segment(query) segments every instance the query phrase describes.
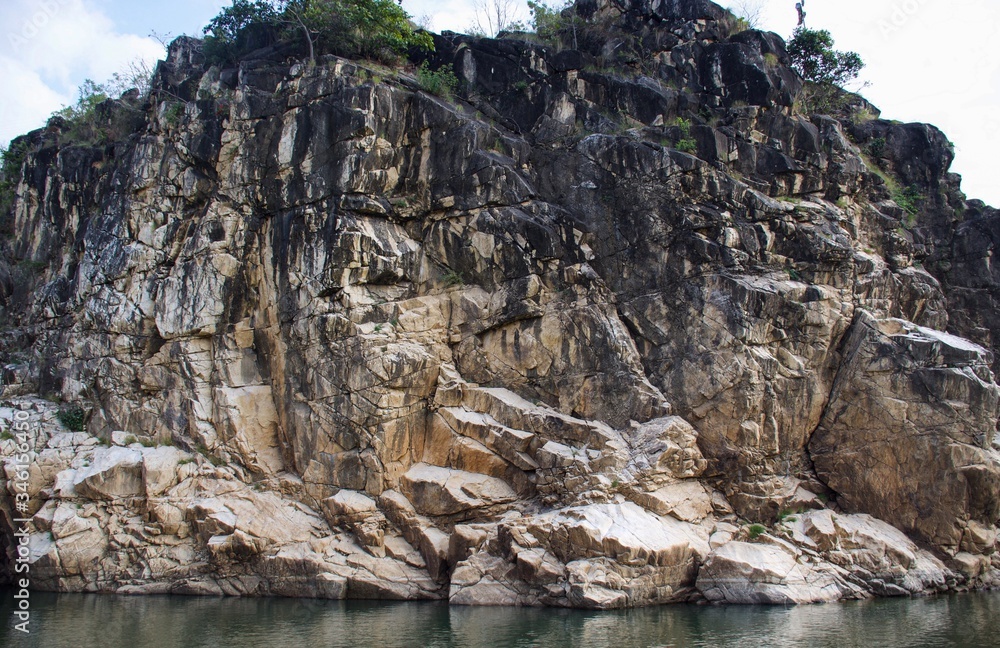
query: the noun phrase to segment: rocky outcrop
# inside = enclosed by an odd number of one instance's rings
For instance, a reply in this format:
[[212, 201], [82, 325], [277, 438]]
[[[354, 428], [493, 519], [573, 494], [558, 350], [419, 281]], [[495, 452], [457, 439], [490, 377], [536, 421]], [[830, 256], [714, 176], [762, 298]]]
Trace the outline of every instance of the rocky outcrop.
[[[794, 603], [987, 587], [997, 583], [1000, 458], [994, 438], [998, 413], [993, 275], [988, 264], [997, 214], [960, 193], [948, 141], [933, 127], [880, 121], [860, 98], [846, 98], [841, 115], [803, 115], [795, 101], [802, 88], [779, 36], [735, 29], [731, 16], [710, 1], [579, 1], [574, 22], [551, 43], [444, 34], [426, 63], [451, 67], [464, 83], [453, 98], [428, 94], [412, 71], [325, 57], [312, 66], [262, 51], [227, 70], [205, 64], [199, 40], [179, 38], [158, 70], [141, 128], [122, 142], [82, 145], [58, 122], [19, 141], [28, 150], [0, 271], [4, 332], [4, 537], [9, 554], [18, 458], [28, 442], [33, 585], [51, 590], [452, 600], [456, 604], [541, 605], [612, 608], [682, 601]], [[82, 407], [86, 431], [69, 431], [55, 418], [59, 406], [31, 394]], [[17, 438], [11, 424], [18, 408], [31, 414], [29, 437]]]

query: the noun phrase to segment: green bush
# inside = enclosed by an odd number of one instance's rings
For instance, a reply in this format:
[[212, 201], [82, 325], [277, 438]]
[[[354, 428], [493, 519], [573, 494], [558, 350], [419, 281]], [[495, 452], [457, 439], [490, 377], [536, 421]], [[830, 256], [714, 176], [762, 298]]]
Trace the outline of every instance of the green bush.
[[167, 124], [172, 127], [179, 125], [186, 111], [186, 107], [184, 103], [178, 102], [171, 102], [168, 107], [163, 111], [164, 119]]
[[142, 105], [149, 93], [152, 76], [152, 71], [143, 61], [130, 63], [125, 72], [115, 73], [107, 82], [99, 84], [88, 78], [78, 89], [78, 98], [76, 103], [53, 113], [53, 117], [60, 118], [67, 123], [63, 136], [66, 142], [84, 144], [103, 144], [122, 140], [134, 132], [145, 122], [145, 116]]
[[557, 40], [560, 32], [565, 26], [566, 22], [561, 13], [573, 5], [568, 1], [561, 6], [551, 6], [543, 2], [537, 2], [533, 0], [528, 0], [527, 4], [532, 15], [532, 27], [541, 40], [551, 42]]
[[766, 527], [760, 524], [751, 524], [748, 529], [748, 537], [750, 540], [754, 540], [767, 531]]
[[[916, 186], [912, 185], [892, 192], [892, 199], [911, 217], [915, 217], [919, 211], [923, 198]], [[907, 218], [907, 225], [913, 225], [913, 218]]]
[[421, 88], [428, 92], [451, 100], [458, 86], [458, 79], [452, 71], [444, 67], [434, 70], [430, 69], [427, 60], [417, 69], [417, 79]]
[[684, 153], [691, 154], [697, 152], [697, 144], [695, 140], [691, 138], [681, 138], [677, 144], [676, 149]]
[[466, 283], [462, 273], [450, 269], [449, 272], [444, 275], [444, 282], [447, 287], [451, 287], [463, 285]]
[[72, 431], [83, 431], [85, 428], [85, 413], [83, 409], [76, 405], [68, 405], [60, 408], [57, 414], [57, 417], [64, 427]]
[[842, 113], [850, 107], [850, 94], [835, 85], [816, 83], [806, 81], [795, 101], [795, 108], [798, 112], [808, 114], [821, 114], [834, 115]]
[[682, 138], [687, 138], [690, 134], [691, 124], [690, 120], [680, 117], [676, 117], [669, 122], [667, 126], [679, 128]]
[[868, 145], [867, 148], [869, 155], [876, 160], [882, 157], [885, 151], [886, 143], [886, 139], [883, 137], [878, 137], [871, 140]]

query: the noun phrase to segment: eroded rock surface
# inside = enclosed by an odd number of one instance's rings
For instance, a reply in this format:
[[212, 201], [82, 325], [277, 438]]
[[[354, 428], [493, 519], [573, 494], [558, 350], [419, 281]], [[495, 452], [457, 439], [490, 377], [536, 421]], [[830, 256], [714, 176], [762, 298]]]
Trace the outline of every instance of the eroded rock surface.
[[[19, 140], [27, 152], [0, 264], [3, 376], [3, 537], [9, 574], [20, 458], [26, 459], [34, 586], [63, 591], [441, 599], [463, 604], [623, 607], [681, 601], [794, 603], [987, 587], [997, 583], [1000, 458], [995, 439], [1000, 393], [995, 380], [999, 282], [990, 262], [997, 230], [997, 212], [961, 194], [947, 138], [932, 126], [873, 119], [878, 109], [850, 94], [834, 116], [801, 112], [801, 86], [779, 36], [736, 28], [731, 15], [707, 0], [579, 0], [577, 28], [554, 43], [439, 35], [429, 65], [452, 67], [464, 83], [453, 99], [425, 93], [410, 68], [390, 70], [327, 56], [313, 66], [262, 52], [227, 70], [205, 64], [199, 40], [180, 38], [158, 69], [141, 125], [131, 136], [105, 145], [76, 142], [60, 121]], [[66, 430], [55, 412], [80, 406], [86, 430]], [[903, 210], [885, 174], [921, 196]], [[15, 412], [30, 412], [28, 436], [15, 436]]]

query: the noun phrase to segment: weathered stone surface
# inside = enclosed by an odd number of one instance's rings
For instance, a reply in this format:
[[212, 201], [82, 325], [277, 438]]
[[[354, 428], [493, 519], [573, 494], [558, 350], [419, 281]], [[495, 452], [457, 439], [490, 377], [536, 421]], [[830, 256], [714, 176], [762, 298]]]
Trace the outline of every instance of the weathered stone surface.
[[93, 463], [77, 471], [74, 480], [74, 488], [79, 495], [96, 499], [110, 499], [140, 496], [145, 492], [142, 476], [143, 464], [143, 456], [140, 451], [127, 448], [111, 447], [97, 449], [93, 455]]
[[517, 500], [517, 494], [503, 481], [479, 474], [433, 466], [426, 464], [415, 464], [403, 477], [401, 484], [402, 490], [419, 513], [434, 516], [452, 515], [511, 502]]
[[742, 542], [728, 542], [711, 553], [699, 573], [697, 586], [700, 592], [710, 601], [740, 604], [790, 604], [824, 602], [862, 596], [862, 590], [848, 581], [844, 572], [830, 564], [808, 559], [792, 547], [782, 544], [754, 544]]
[[[327, 56], [310, 65], [288, 59], [295, 50], [264, 50], [236, 66], [208, 67], [198, 39], [178, 38], [157, 71], [148, 105], [135, 113], [110, 100], [98, 112], [137, 126], [113, 142], [80, 142], [60, 119], [16, 141], [26, 151], [10, 215], [11, 237], [0, 237], [0, 397], [0, 458], [0, 526], [11, 531], [19, 494], [30, 516], [33, 583], [50, 590], [415, 599], [451, 597], [454, 603], [620, 607], [686, 600], [796, 602], [967, 589], [999, 582], [1000, 448], [995, 438], [1000, 392], [989, 369], [1000, 367], [1000, 274], [991, 260], [1000, 241], [1000, 214], [961, 193], [948, 138], [931, 126], [880, 120], [877, 108], [850, 94], [833, 115], [802, 115], [802, 84], [779, 36], [739, 28], [731, 15], [708, 0], [578, 0], [574, 27], [550, 43], [444, 34], [413, 63], [454, 70], [462, 82], [454, 98], [433, 96], [408, 72]], [[53, 403], [29, 395], [57, 396], [84, 418], [85, 432], [66, 430]], [[0, 574], [9, 572], [12, 546], [0, 542]]]
[[466, 560], [458, 564], [452, 577], [450, 599], [453, 603], [491, 605], [544, 604], [603, 609], [628, 607], [681, 600], [688, 595], [695, 576], [698, 550], [707, 552], [707, 543], [693, 530], [674, 520], [659, 518], [630, 502], [568, 508], [537, 516], [513, 519], [498, 526], [496, 537]]
[[925, 550], [921, 549], [900, 531], [887, 523], [867, 515], [838, 515], [826, 509], [797, 515], [795, 520], [786, 524], [791, 527], [794, 539], [804, 546], [820, 551], [825, 559], [849, 571], [869, 586], [876, 594], [883, 595], [918, 593], [945, 589], [951, 574], [941, 561]]
[[957, 552], [969, 521], [993, 525], [1000, 516], [1000, 465], [993, 444], [994, 423], [1000, 413], [1000, 391], [992, 380], [987, 352], [977, 345], [944, 333], [896, 320], [878, 320], [861, 311], [845, 344], [845, 357], [824, 419], [809, 445], [819, 476], [838, 494], [841, 505], [851, 512], [869, 512], [949, 553]]

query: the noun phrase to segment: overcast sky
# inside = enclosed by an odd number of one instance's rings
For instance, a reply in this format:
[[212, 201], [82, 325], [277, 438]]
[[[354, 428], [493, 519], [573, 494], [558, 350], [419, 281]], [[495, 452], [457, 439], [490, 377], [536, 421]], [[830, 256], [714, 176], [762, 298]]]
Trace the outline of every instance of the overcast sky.
[[[867, 64], [862, 79], [870, 84], [861, 92], [882, 110], [885, 118], [907, 121], [927, 121], [940, 127], [957, 146], [957, 158], [952, 170], [963, 174], [963, 188], [969, 196], [1000, 206], [1000, 165], [997, 155], [1000, 148], [1000, 3], [996, 0], [805, 0], [809, 27], [830, 29], [838, 48], [858, 51]], [[137, 58], [154, 63], [164, 52], [153, 31], [161, 38], [183, 34], [200, 35], [201, 29], [229, 0], [0, 0], [0, 76], [4, 81], [0, 97], [0, 142], [5, 143], [12, 137], [43, 125], [49, 114], [75, 101], [76, 89], [86, 77], [102, 82]], [[465, 31], [474, 18], [473, 0], [403, 0], [404, 9], [436, 31]], [[795, 0], [749, 0], [764, 9], [761, 27], [788, 36], [796, 24]], [[723, 6], [740, 5], [740, 0], [729, 0]]]

